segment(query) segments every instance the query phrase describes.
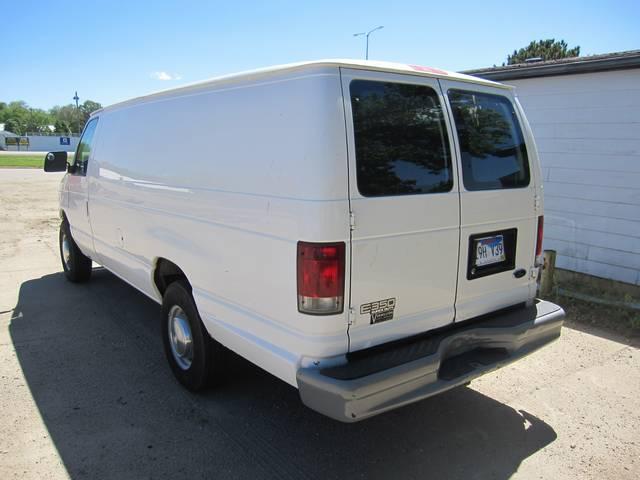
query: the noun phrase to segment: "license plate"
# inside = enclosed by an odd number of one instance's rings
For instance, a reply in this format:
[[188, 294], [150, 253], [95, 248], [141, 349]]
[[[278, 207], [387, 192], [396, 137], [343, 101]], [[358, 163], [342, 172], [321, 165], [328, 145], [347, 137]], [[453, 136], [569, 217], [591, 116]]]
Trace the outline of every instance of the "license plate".
[[506, 259], [503, 235], [496, 235], [475, 240], [475, 265], [476, 267], [488, 265], [505, 261]]

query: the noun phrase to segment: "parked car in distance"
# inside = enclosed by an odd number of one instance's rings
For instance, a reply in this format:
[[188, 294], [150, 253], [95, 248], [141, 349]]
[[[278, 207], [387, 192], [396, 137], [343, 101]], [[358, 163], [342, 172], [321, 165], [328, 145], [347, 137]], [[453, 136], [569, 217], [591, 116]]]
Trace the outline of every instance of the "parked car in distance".
[[226, 369], [225, 354], [228, 348], [298, 389], [302, 400], [308, 407], [343, 422], [357, 421], [467, 383], [474, 378], [523, 357], [559, 337], [564, 314], [559, 306], [535, 298], [542, 248], [543, 216], [542, 176], [531, 130], [511, 87], [430, 67], [351, 60], [298, 63], [228, 76], [136, 98], [94, 112], [86, 125], [73, 161], [68, 164], [65, 152], [52, 152], [45, 158], [45, 171], [67, 171], [60, 188], [60, 249], [64, 273], [74, 283], [89, 280], [94, 261], [162, 305], [160, 324], [167, 359], [177, 379], [190, 391], [209, 387]]

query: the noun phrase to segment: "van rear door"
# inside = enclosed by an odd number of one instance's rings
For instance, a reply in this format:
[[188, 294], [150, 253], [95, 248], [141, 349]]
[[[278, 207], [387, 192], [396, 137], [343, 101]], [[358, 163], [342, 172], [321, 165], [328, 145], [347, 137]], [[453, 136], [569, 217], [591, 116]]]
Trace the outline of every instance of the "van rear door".
[[535, 280], [533, 274], [538, 220], [536, 210], [539, 200], [536, 196], [537, 162], [536, 152], [522, 115], [510, 90], [455, 81], [440, 81], [454, 126], [459, 170], [461, 174], [460, 193], [461, 231], [457, 297], [456, 302], [456, 321], [461, 321], [526, 301], [535, 294]]
[[353, 69], [341, 69], [349, 158], [349, 192], [352, 217], [349, 339], [351, 352], [357, 350], [452, 323], [454, 319], [454, 307], [459, 255], [459, 200], [456, 167], [452, 154], [452, 141], [443, 99], [437, 79], [424, 77]]

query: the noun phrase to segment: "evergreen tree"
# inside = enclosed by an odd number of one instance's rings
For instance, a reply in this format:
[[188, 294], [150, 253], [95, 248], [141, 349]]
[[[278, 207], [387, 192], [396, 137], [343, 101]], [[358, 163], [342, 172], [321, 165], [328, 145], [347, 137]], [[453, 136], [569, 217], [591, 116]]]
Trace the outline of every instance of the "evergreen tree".
[[571, 57], [576, 57], [580, 55], [580, 46], [569, 49], [567, 44], [564, 40], [558, 41], [554, 39], [547, 39], [545, 40], [533, 41], [527, 46], [518, 50], [514, 50], [513, 54], [507, 56], [507, 65], [511, 65], [525, 62], [528, 58], [540, 58], [545, 61]]

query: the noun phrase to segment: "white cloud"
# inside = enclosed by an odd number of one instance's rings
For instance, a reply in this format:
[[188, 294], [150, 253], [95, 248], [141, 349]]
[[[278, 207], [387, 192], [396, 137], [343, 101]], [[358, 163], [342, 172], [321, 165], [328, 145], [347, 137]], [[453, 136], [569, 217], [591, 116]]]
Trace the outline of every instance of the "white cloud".
[[183, 77], [182, 76], [178, 74], [173, 74], [163, 71], [156, 71], [151, 74], [151, 77], [155, 79], [163, 81], [179, 80]]

